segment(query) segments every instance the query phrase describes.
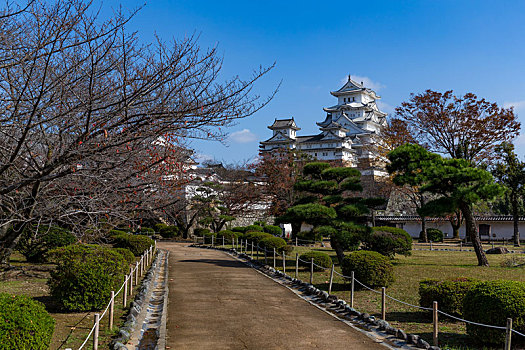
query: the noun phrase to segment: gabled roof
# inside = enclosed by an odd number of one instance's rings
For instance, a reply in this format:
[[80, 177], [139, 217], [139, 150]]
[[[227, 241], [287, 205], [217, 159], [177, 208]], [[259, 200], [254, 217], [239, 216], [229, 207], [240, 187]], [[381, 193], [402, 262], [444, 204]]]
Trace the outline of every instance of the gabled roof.
[[293, 118], [289, 119], [275, 119], [273, 124], [270, 126], [267, 127], [272, 130], [279, 129], [286, 129], [301, 130], [297, 126]]
[[331, 122], [324, 126], [320, 127], [320, 130], [324, 130], [322, 131], [329, 130], [341, 130], [345, 132], [345, 133], [349, 131], [349, 130], [344, 127], [339, 123], [332, 121]]
[[357, 125], [353, 120], [349, 118], [346, 114], [342, 114], [337, 121], [338, 123], [342, 125], [347, 129], [348, 129], [347, 135], [355, 135], [368, 134], [371, 132], [366, 130], [365, 130]]
[[364, 92], [370, 95], [374, 98], [380, 98], [373, 90], [364, 87], [363, 82], [359, 83], [351, 79], [351, 78], [350, 74], [348, 77], [348, 81], [339, 90], [330, 92], [332, 95], [338, 97], [336, 96], [341, 96], [357, 92]]
[[277, 133], [274, 135], [269, 139], [265, 141], [262, 141], [261, 144], [272, 143], [292, 142], [295, 141], [283, 133]]

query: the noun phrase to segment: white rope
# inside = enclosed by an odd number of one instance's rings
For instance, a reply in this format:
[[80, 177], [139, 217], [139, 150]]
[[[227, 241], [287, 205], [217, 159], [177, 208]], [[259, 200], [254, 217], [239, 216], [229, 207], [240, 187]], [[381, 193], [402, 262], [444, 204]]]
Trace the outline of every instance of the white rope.
[[91, 336], [94, 331], [94, 330], [96, 326], [96, 324], [94, 324], [90, 332], [82, 344], [79, 348], [79, 350], [81, 350], [85, 345]]
[[491, 328], [504, 330], [507, 328], [503, 326], [496, 326], [479, 323], [463, 319], [446, 313], [442, 311], [438, 310], [438, 313], [442, 314], [453, 319], [460, 321], [478, 326], [488, 327]]
[[433, 311], [433, 309], [431, 308], [424, 307], [408, 303], [395, 298], [390, 296], [385, 293], [385, 297], [386, 297], [402, 304], [413, 307], [419, 309], [429, 311]]
[[513, 329], [511, 329], [511, 331], [521, 336], [525, 337], [525, 334], [519, 332]]

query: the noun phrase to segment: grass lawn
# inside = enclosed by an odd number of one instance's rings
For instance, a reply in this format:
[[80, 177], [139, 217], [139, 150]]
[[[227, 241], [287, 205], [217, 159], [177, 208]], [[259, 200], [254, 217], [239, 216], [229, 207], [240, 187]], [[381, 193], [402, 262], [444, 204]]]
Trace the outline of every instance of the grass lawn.
[[[55, 328], [51, 342], [50, 349], [64, 349], [69, 348], [78, 349], [89, 333], [93, 325], [94, 318], [94, 314], [102, 311], [74, 313], [76, 312], [61, 312], [56, 301], [49, 294], [49, 290], [47, 286], [47, 278], [38, 278], [23, 276], [0, 282], [0, 292], [4, 292], [17, 295], [24, 294], [30, 296], [43, 303], [50, 314], [56, 321]], [[114, 327], [112, 330], [108, 329], [109, 318], [105, 316], [100, 325], [99, 344], [99, 349], [107, 349], [112, 339], [117, 333], [119, 328], [124, 322], [129, 306], [135, 295], [137, 287], [135, 287], [132, 296], [127, 298], [127, 306], [124, 308], [122, 304], [122, 292], [115, 298], [114, 323]], [[16, 253], [11, 256], [11, 264], [13, 265], [29, 267], [32, 264], [27, 263], [22, 255]], [[93, 345], [91, 338], [83, 349], [92, 349]]]
[[[525, 268], [500, 268], [500, 262], [510, 255], [487, 255], [491, 267], [478, 267], [475, 252], [455, 251], [436, 251], [414, 250], [412, 255], [407, 257], [397, 256], [394, 262], [395, 283], [387, 289], [387, 295], [411, 304], [419, 305], [418, 285], [421, 280], [428, 278], [434, 278], [441, 279], [445, 278], [468, 277], [485, 280], [507, 279], [512, 280], [525, 281]], [[432, 325], [431, 312], [419, 310], [387, 298], [387, 307], [386, 320], [395, 327], [421, 336], [432, 345]], [[483, 348], [478, 344], [472, 343], [466, 334], [466, 328], [464, 323], [447, 319], [440, 314], [439, 334], [440, 346], [445, 349], [476, 349]], [[357, 290], [354, 297], [354, 306], [357, 310], [380, 317], [381, 309], [381, 298], [380, 294], [365, 290]], [[347, 301], [350, 300], [350, 286], [340, 277], [335, 275], [332, 293]], [[327, 290], [329, 281], [329, 270], [314, 273], [314, 283], [318, 288]], [[293, 252], [288, 255], [295, 256], [295, 252], [300, 253], [310, 250], [316, 250], [328, 253], [334, 261], [338, 261], [334, 251], [328, 248], [314, 247], [295, 247]], [[292, 276], [295, 274], [295, 260], [290, 258], [286, 260], [287, 273]], [[305, 281], [309, 281], [309, 269], [299, 267], [299, 278]], [[277, 257], [277, 268], [282, 269], [282, 258]], [[268, 262], [271, 266], [273, 257], [268, 257]], [[337, 265], [335, 270], [341, 273], [341, 269]]]

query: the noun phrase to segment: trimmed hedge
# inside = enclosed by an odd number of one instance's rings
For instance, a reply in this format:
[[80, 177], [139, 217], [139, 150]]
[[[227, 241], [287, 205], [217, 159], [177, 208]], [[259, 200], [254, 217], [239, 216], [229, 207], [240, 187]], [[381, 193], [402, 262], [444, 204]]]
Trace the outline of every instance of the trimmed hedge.
[[135, 256], [129, 249], [125, 248], [113, 248], [113, 250], [122, 255], [122, 256], [126, 261], [127, 263], [131, 265], [131, 264], [135, 263]]
[[280, 237], [276, 237], [272, 236], [273, 237], [268, 237], [264, 238], [259, 241], [259, 246], [269, 251], [273, 251], [274, 247], [278, 252], [282, 252], [283, 250], [286, 246], [286, 241]]
[[0, 293], [0, 350], [10, 350], [14, 349], [29, 350], [48, 350], [54, 330], [55, 323], [54, 319], [48, 314], [43, 304], [27, 296], [21, 295], [17, 296], [4, 293]]
[[457, 279], [448, 280], [426, 279], [419, 282], [419, 292], [420, 300], [419, 302], [422, 307], [432, 307], [433, 301], [437, 301], [439, 309], [444, 312], [459, 316], [463, 316], [463, 301], [466, 294], [475, 284], [479, 283], [478, 280], [467, 278], [455, 278]]
[[412, 237], [404, 230], [399, 228], [383, 226], [378, 227], [373, 227], [371, 232], [365, 235], [363, 242], [364, 249], [378, 252], [386, 256], [392, 257], [396, 254], [400, 254], [406, 256], [411, 254], [412, 246]]
[[238, 235], [236, 232], [229, 230], [224, 230], [217, 233], [217, 238], [220, 244], [221, 242], [222, 244], [222, 237], [224, 237], [226, 245], [232, 242], [232, 240], [238, 237]]
[[142, 227], [141, 229], [137, 231], [139, 233], [137, 234], [146, 235], [151, 235], [155, 234], [155, 229], [147, 227]]
[[165, 225], [165, 226], [160, 228], [158, 231], [161, 237], [166, 238], [172, 238], [178, 236], [180, 232], [179, 233], [179, 228], [176, 226], [171, 226]]
[[23, 254], [28, 262], [45, 262], [47, 259], [46, 255], [50, 250], [75, 243], [77, 239], [69, 230], [56, 226], [39, 225], [38, 228], [36, 226], [32, 226], [26, 229], [20, 238], [16, 249], [22, 254]]
[[212, 232], [209, 229], [205, 228], [195, 228], [193, 232], [194, 235], [198, 237], [201, 237], [205, 235], [206, 234]]
[[125, 248], [130, 250], [135, 256], [139, 256], [143, 254], [145, 250], [149, 248], [150, 246], [154, 245], [154, 241], [148, 236], [140, 235], [121, 234], [113, 237], [113, 246], [116, 248]]
[[[472, 287], [465, 295], [463, 303], [463, 314], [464, 318], [474, 322], [497, 326], [506, 326], [506, 318], [512, 318], [513, 322], [513, 329], [523, 333], [525, 332], [525, 282], [502, 280], [481, 282]], [[484, 344], [489, 344], [500, 345], [504, 343], [505, 331], [484, 327], [467, 324], [467, 334], [475, 341]], [[518, 341], [523, 342], [523, 339], [516, 339], [519, 337], [513, 337], [513, 342]]]
[[247, 229], [246, 227], [234, 227], [230, 230], [234, 232], [244, 233], [248, 230]]
[[48, 281], [51, 293], [56, 300], [60, 301], [62, 308], [68, 311], [80, 311], [99, 310], [105, 307], [110, 298], [110, 292], [118, 290], [129, 268], [128, 264], [122, 255], [113, 249], [95, 245], [71, 245], [64, 247], [58, 248], [51, 252], [57, 265], [56, 271], [51, 272], [51, 277]]
[[427, 237], [428, 241], [437, 242], [443, 242], [444, 239], [444, 235], [442, 231], [436, 228], [429, 228], [425, 231], [427, 231]]
[[267, 225], [265, 226], [264, 227], [264, 232], [271, 234], [274, 236], [278, 236], [280, 237], [282, 235], [282, 231], [281, 227], [272, 225]]
[[299, 232], [296, 234], [298, 241], [299, 244], [306, 244], [311, 243], [318, 242], [322, 241], [323, 236], [322, 234], [323, 230], [320, 231], [316, 230], [312, 230], [310, 231], [303, 231]]
[[[330, 268], [332, 265], [332, 261], [329, 255], [325, 253], [317, 251], [310, 251], [300, 255], [299, 258], [300, 259], [299, 264], [306, 267], [310, 268], [311, 264], [311, 259], [314, 258], [314, 263], [325, 268]], [[322, 271], [323, 269], [318, 267], [314, 265], [314, 271]]]
[[250, 226], [246, 226], [246, 231], [244, 232], [263, 232], [264, 230], [262, 226], [256, 225], [248, 225]]
[[269, 233], [261, 232], [250, 231], [246, 233], [245, 232], [244, 239], [246, 239], [250, 242], [251, 241], [255, 242], [253, 243], [255, 244], [259, 242], [263, 239], [266, 238], [270, 238], [275, 237]]
[[[354, 271], [354, 277], [364, 284], [370, 287], [387, 287], [394, 282], [394, 275], [392, 263], [391, 263], [389, 258], [377, 252], [361, 250], [361, 251], [352, 252], [344, 258], [341, 265], [344, 276], [350, 276], [352, 271]], [[356, 285], [359, 286], [358, 282]]]

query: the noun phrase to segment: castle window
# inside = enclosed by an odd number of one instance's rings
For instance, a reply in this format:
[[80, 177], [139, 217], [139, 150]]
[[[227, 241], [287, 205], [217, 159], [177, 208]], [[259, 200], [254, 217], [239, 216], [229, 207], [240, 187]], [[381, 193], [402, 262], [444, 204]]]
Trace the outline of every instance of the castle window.
[[315, 156], [317, 156], [317, 153], [314, 153]]

